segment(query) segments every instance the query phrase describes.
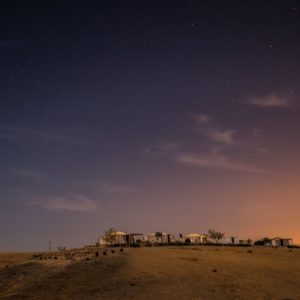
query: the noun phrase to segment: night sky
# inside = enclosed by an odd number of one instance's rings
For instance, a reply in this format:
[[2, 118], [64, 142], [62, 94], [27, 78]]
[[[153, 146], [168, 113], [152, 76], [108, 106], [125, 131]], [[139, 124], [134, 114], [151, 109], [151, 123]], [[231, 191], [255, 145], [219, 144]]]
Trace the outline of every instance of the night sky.
[[161, 231], [174, 233], [207, 232], [208, 228], [215, 228], [230, 235], [253, 239], [268, 236], [290, 237], [300, 243], [300, 118], [300, 5], [299, 1], [59, 1], [25, 1], [2, 1], [0, 9], [0, 251], [25, 250], [46, 250], [50, 239], [54, 248], [58, 245], [70, 247], [96, 243], [99, 235], [110, 227], [129, 232], [149, 232]]

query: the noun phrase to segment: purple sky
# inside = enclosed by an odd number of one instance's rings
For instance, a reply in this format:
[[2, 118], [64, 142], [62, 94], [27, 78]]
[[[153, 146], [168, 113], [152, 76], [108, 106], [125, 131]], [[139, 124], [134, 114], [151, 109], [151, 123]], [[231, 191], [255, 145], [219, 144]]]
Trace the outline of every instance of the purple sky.
[[130, 232], [150, 232], [161, 231], [174, 233], [205, 232], [210, 228], [225, 231], [226, 235], [255, 238], [276, 236], [291, 237], [300, 243], [300, 186], [299, 94], [300, 46], [299, 1], [227, 1], [209, 4], [190, 1], [111, 3], [71, 1], [17, 1], [1, 5], [0, 16], [0, 251], [46, 250], [50, 239], [54, 247], [61, 245], [70, 247], [95, 243], [99, 235], [111, 227]]

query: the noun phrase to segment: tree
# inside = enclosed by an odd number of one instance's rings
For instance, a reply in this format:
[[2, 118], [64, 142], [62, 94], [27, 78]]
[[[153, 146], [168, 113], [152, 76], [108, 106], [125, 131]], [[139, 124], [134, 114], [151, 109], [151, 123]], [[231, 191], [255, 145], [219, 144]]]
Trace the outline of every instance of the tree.
[[113, 228], [111, 228], [107, 230], [104, 235], [103, 238], [104, 241], [110, 244], [114, 243], [115, 239], [115, 235], [113, 234], [117, 231]]
[[264, 238], [260, 240], [255, 241], [254, 244], [256, 246], [267, 246], [271, 245], [271, 239], [267, 237]]
[[217, 231], [213, 229], [209, 229], [208, 232], [209, 237], [214, 240], [215, 240], [216, 243], [221, 239], [224, 237], [224, 233]]

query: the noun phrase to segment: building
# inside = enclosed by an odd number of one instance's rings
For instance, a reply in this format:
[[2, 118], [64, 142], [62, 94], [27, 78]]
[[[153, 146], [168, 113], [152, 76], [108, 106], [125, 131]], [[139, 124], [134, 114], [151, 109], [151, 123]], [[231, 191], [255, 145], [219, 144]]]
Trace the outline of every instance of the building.
[[117, 245], [115, 244], [123, 245], [127, 244], [127, 233], [119, 231], [114, 231], [108, 236], [104, 236], [100, 237], [99, 241], [99, 245]]
[[208, 238], [208, 242], [212, 243], [228, 245], [236, 245], [240, 244], [240, 238], [236, 237], [222, 237], [222, 238], [218, 240], [214, 240], [210, 238]]
[[126, 239], [128, 246], [129, 246], [136, 244], [143, 244], [144, 242], [144, 235], [141, 233], [131, 233], [126, 235]]
[[185, 241], [187, 240], [191, 242], [192, 244], [207, 243], [207, 235], [205, 234], [194, 233], [190, 233], [184, 236], [185, 237]]
[[240, 239], [237, 237], [224, 237], [220, 239], [220, 243], [223, 244], [235, 244], [233, 245], [239, 244]]
[[250, 246], [254, 244], [253, 240], [249, 239], [245, 240], [239, 240], [239, 244], [242, 245], [249, 245]]
[[174, 235], [172, 234], [161, 232], [154, 232], [156, 233], [147, 234], [149, 235], [144, 235], [144, 242], [147, 244], [169, 244], [175, 241]]
[[293, 244], [293, 240], [290, 238], [286, 238], [277, 237], [270, 239], [270, 243], [272, 247], [285, 247], [292, 246]]

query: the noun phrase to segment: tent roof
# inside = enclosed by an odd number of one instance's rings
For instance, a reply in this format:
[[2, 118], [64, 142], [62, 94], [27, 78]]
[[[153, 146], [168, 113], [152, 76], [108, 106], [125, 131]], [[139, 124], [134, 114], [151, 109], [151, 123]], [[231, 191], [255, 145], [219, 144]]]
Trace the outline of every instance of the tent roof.
[[191, 238], [201, 237], [202, 235], [198, 233], [189, 233], [191, 234], [187, 234], [186, 237]]
[[127, 235], [125, 232], [117, 231], [114, 232], [110, 235], [117, 236], [123, 236]]

